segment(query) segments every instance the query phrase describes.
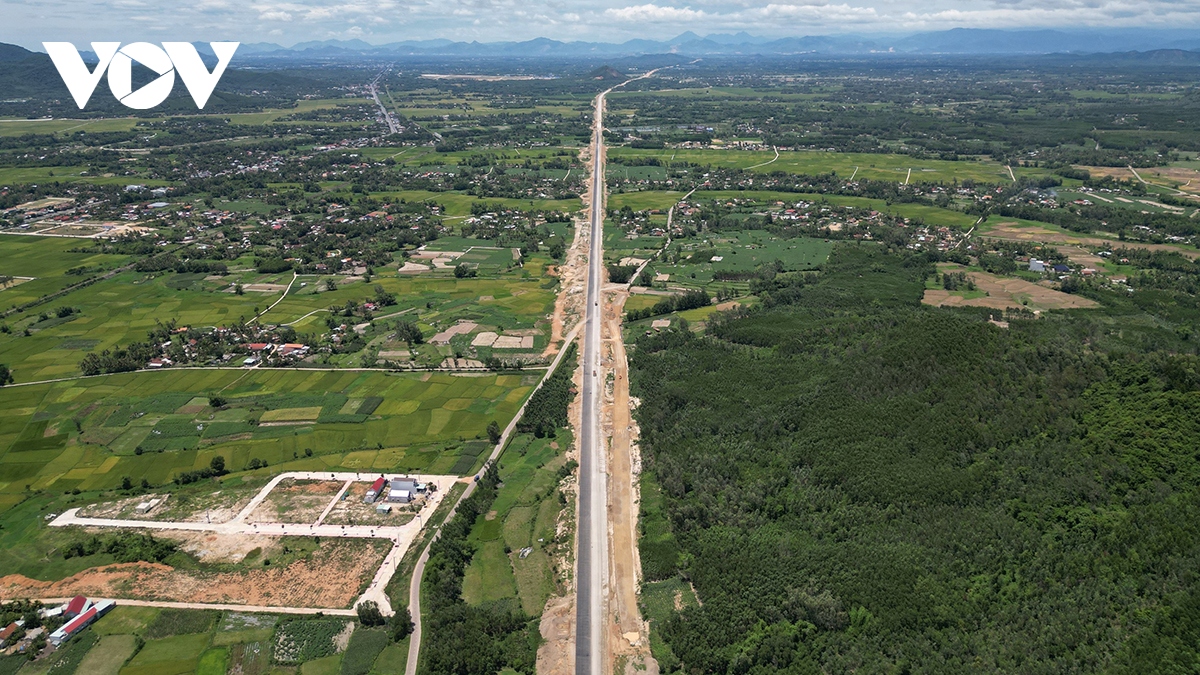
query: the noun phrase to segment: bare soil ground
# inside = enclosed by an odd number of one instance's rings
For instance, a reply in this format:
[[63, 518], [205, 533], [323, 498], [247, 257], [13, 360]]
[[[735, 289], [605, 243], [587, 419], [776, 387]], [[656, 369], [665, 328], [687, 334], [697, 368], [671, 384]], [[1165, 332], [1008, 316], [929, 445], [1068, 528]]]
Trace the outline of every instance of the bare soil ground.
[[640, 471], [640, 460], [635, 449], [636, 429], [631, 417], [627, 360], [621, 330], [624, 303], [629, 294], [622, 289], [605, 293], [602, 332], [602, 362], [606, 375], [601, 422], [603, 435], [611, 439], [608, 449], [608, 479], [609, 567], [610, 577], [608, 606], [615, 622], [606, 633], [613, 664], [625, 664], [625, 671], [658, 670], [650, 652], [648, 623], [642, 620], [638, 604], [638, 591], [641, 574], [637, 537], [639, 498], [637, 476]]
[[182, 493], [171, 496], [147, 514], [136, 514], [135, 509], [139, 503], [157, 497], [164, 497], [168, 495], [149, 494], [108, 502], [104, 502], [83, 507], [79, 512], [81, 516], [156, 521], [174, 521], [223, 523], [232, 520], [250, 501], [262, 487], [266, 480], [202, 493]]
[[574, 594], [550, 598], [543, 612], [539, 627], [540, 633], [544, 641], [537, 654], [536, 671], [539, 675], [570, 675], [575, 672], [573, 642], [572, 637], [574, 629], [575, 611]]
[[370, 486], [367, 482], [355, 482], [347, 491], [345, 499], [336, 503], [323, 522], [327, 524], [399, 526], [412, 520], [423, 501], [407, 505], [403, 504], [392, 504], [393, 509], [391, 513], [385, 514], [376, 513], [376, 504], [363, 503], [363, 499]]
[[323, 481], [283, 479], [247, 518], [246, 522], [314, 523], [320, 516], [344, 484], [340, 481]]
[[1015, 222], [1001, 222], [991, 229], [981, 234], [980, 237], [1016, 241], [1032, 241], [1053, 244], [1069, 244], [1079, 246], [1093, 246], [1110, 248], [1117, 247], [1137, 248], [1149, 250], [1178, 252], [1189, 258], [1200, 258], [1200, 251], [1167, 244], [1157, 244], [1132, 241], [1120, 241], [1097, 236], [1055, 231], [1038, 227], [1024, 227]]
[[[1082, 296], [1064, 293], [1047, 286], [1016, 278], [1000, 277], [984, 272], [969, 272], [967, 276], [974, 281], [978, 289], [989, 294], [982, 297], [970, 298], [944, 290], [926, 290], [922, 302], [933, 306], [975, 306], [999, 309], [1014, 308], [1024, 308], [1035, 310], [1090, 308], [1100, 306], [1097, 302]], [[956, 265], [940, 265], [939, 270], [953, 271], [964, 269]]]
[[241, 571], [215, 572], [200, 570], [179, 570], [166, 565], [140, 562], [110, 565], [88, 569], [59, 581], [39, 581], [15, 573], [0, 578], [0, 598], [67, 597], [79, 594], [105, 597], [204, 603], [218, 603], [325, 608], [346, 608], [358, 597], [362, 585], [371, 579], [392, 544], [382, 540], [340, 540], [325, 540], [309, 558], [297, 561], [283, 568], [257, 568]]

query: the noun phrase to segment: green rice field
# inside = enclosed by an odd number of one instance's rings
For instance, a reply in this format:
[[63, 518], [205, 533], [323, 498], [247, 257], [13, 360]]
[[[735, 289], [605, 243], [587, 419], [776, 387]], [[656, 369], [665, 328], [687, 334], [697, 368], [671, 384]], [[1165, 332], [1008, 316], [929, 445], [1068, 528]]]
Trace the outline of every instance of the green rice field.
[[[483, 435], [490, 420], [505, 425], [521, 404], [538, 375], [456, 374], [441, 373], [393, 374], [380, 372], [195, 370], [115, 374], [86, 380], [0, 388], [0, 508], [7, 509], [24, 499], [29, 490], [96, 490], [117, 487], [124, 476], [161, 486], [180, 472], [206, 467], [219, 454], [236, 473], [253, 458], [268, 462], [270, 473], [291, 470], [407, 470], [447, 474], [459, 464], [462, 443]], [[381, 401], [371, 415], [342, 413], [349, 400], [379, 397]], [[228, 401], [225, 409], [208, 408], [206, 394], [218, 392]], [[270, 422], [272, 415], [285, 421]]]

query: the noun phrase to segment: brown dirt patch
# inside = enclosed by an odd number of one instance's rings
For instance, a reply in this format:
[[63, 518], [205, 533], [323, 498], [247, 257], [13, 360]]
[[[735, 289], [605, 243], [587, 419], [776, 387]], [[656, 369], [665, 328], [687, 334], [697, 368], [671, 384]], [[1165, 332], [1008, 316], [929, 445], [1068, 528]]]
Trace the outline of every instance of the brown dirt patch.
[[547, 604], [540, 621], [539, 630], [544, 641], [537, 653], [536, 672], [542, 675], [569, 675], [574, 672], [574, 649], [573, 640], [575, 609], [574, 594], [568, 596], [551, 598]]
[[334, 481], [300, 481], [286, 479], [281, 481], [247, 518], [246, 522], [314, 523], [319, 518], [344, 483]]
[[346, 608], [356, 599], [363, 583], [371, 578], [390, 547], [390, 542], [379, 540], [338, 540], [325, 542], [306, 559], [297, 561], [283, 568], [259, 568], [229, 572], [209, 572], [201, 570], [179, 570], [163, 564], [141, 563], [116, 564], [92, 568], [58, 581], [39, 581], [15, 573], [0, 578], [0, 599], [39, 597], [67, 597], [79, 594], [92, 596], [185, 602], [328, 608]]
[[1043, 285], [1016, 278], [1000, 277], [984, 272], [971, 272], [967, 275], [973, 279], [978, 289], [987, 292], [987, 296], [971, 298], [945, 290], [926, 290], [922, 302], [934, 306], [969, 306], [988, 307], [997, 309], [1020, 308], [1035, 310], [1073, 309], [1098, 307], [1099, 303], [1082, 296], [1065, 293]]

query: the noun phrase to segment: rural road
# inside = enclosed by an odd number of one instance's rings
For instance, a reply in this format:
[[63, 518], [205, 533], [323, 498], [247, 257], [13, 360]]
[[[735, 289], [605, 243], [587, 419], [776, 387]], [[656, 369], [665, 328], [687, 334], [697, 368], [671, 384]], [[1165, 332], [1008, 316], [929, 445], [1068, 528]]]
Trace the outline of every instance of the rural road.
[[605, 98], [608, 93], [633, 81], [651, 77], [659, 68], [617, 85], [599, 94], [595, 100], [593, 133], [590, 238], [583, 344], [583, 361], [578, 498], [576, 620], [575, 675], [601, 675], [604, 671], [605, 643], [603, 637], [604, 611], [608, 563], [606, 485], [604, 463], [604, 444], [599, 430], [602, 383], [599, 376], [601, 341], [601, 321], [599, 304], [604, 276], [603, 253], [603, 223], [605, 199], [603, 121]]

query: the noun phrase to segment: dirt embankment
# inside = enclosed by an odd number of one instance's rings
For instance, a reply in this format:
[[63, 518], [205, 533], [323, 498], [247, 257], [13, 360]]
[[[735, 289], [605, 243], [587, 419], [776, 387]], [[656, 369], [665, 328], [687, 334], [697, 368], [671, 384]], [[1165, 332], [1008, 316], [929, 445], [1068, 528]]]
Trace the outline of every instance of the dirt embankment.
[[39, 597], [67, 597], [79, 594], [104, 597], [203, 603], [219, 603], [291, 607], [346, 608], [359, 596], [361, 581], [370, 579], [381, 563], [391, 543], [380, 540], [325, 541], [309, 557], [283, 567], [256, 567], [240, 571], [218, 572], [176, 569], [167, 565], [141, 562], [108, 565], [88, 569], [58, 581], [39, 581], [15, 573], [0, 578], [0, 599]]
[[621, 330], [624, 304], [629, 295], [622, 287], [605, 294], [602, 333], [602, 365], [606, 374], [601, 423], [603, 436], [611, 439], [608, 448], [608, 470], [609, 573], [610, 577], [608, 606], [615, 622], [606, 633], [613, 667], [623, 666], [627, 675], [645, 672], [656, 675], [658, 667], [649, 650], [649, 625], [641, 618], [638, 597], [641, 575], [638, 536], [640, 454], [637, 448], [637, 428], [632, 418], [627, 358]]

